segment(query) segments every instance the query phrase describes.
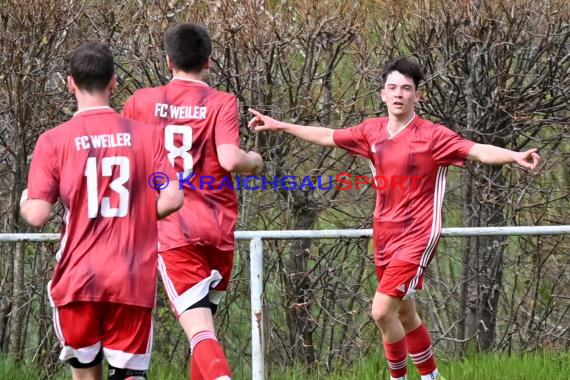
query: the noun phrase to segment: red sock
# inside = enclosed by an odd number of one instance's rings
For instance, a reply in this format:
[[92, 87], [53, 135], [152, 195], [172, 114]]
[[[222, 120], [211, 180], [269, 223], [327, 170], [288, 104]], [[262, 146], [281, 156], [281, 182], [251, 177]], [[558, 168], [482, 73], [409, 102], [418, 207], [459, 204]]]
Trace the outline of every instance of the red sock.
[[420, 326], [406, 335], [406, 345], [412, 359], [418, 370], [421, 375], [426, 375], [432, 373], [436, 368], [436, 364], [432, 349], [430, 335], [428, 329], [423, 322]]
[[383, 342], [386, 357], [390, 369], [391, 377], [397, 378], [405, 376], [407, 372], [406, 362], [407, 360], [407, 355], [406, 342], [405, 338], [400, 339], [402, 340], [392, 343]]
[[[191, 375], [197, 374], [198, 379], [213, 380], [224, 376], [231, 377], [231, 372], [226, 358], [221, 347], [212, 331], [200, 331], [193, 336], [191, 340], [192, 360], [191, 371]], [[193, 376], [192, 380], [196, 380]]]
[[196, 355], [191, 355], [190, 366], [190, 379], [193, 380], [204, 380], [204, 378], [201, 373], [196, 361], [195, 356]]

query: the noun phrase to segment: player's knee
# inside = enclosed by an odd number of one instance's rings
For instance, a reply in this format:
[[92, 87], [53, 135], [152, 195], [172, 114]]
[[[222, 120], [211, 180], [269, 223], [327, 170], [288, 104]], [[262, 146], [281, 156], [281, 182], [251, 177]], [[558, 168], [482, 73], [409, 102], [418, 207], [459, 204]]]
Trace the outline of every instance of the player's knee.
[[408, 331], [419, 325], [421, 321], [419, 317], [416, 312], [398, 312], [398, 317], [403, 326], [406, 331]]
[[68, 360], [67, 359], [67, 363], [73, 368], [80, 369], [85, 369], [93, 367], [99, 365], [102, 361], [103, 357], [103, 353], [101, 349], [91, 362], [87, 363], [82, 363], [76, 358], [72, 358]]
[[391, 322], [396, 318], [397, 318], [397, 313], [396, 313], [388, 308], [384, 307], [374, 307], [376, 308], [372, 308], [372, 317], [374, 321], [375, 321], [377, 325], [382, 326], [387, 324]]
[[109, 365], [109, 375], [108, 380], [123, 380], [127, 379], [132, 380], [147, 380], [147, 370], [137, 370], [118, 368]]

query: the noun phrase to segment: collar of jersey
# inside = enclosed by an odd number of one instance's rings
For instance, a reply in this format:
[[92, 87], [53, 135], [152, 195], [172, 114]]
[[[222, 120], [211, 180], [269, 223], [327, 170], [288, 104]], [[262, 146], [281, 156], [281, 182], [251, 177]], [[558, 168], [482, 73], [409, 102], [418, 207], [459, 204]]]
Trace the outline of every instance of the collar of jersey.
[[411, 125], [416, 118], [417, 115], [416, 115], [414, 111], [413, 117], [407, 122], [405, 126], [398, 131], [398, 132], [393, 135], [392, 136], [388, 128], [388, 122], [386, 125], [386, 131], [389, 137], [389, 139], [392, 139], [400, 134], [410, 125]]
[[88, 111], [101, 110], [106, 110], [113, 111], [113, 109], [109, 106], [99, 106], [95, 107], [91, 107], [82, 109], [75, 112], [73, 116], [74, 117], [81, 113], [83, 113]]
[[207, 87], [209, 87], [210, 86], [206, 83], [202, 81], [187, 78], [179, 77], [174, 77], [173, 76], [172, 81], [177, 80], [193, 83], [195, 83], [203, 85]]

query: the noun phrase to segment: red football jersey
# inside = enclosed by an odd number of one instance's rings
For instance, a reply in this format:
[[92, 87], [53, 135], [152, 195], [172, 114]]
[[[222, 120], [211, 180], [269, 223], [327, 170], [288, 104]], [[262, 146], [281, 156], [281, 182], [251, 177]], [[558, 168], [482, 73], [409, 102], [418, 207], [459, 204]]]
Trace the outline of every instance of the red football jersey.
[[370, 159], [377, 193], [373, 227], [376, 265], [383, 266], [393, 258], [418, 264], [425, 267], [433, 256], [442, 229], [442, 206], [448, 165], [462, 166], [474, 142], [465, 139], [444, 126], [436, 124], [416, 116], [405, 128], [391, 137], [387, 129], [388, 118], [371, 118], [354, 127], [335, 131], [333, 136], [335, 144], [353, 154], [361, 155]]
[[59, 199], [65, 210], [60, 248], [56, 256], [57, 261], [50, 287], [51, 298], [55, 306], [62, 306], [73, 301], [104, 301], [146, 307], [154, 307], [156, 287], [157, 249], [156, 203], [158, 192], [149, 186], [148, 179], [153, 172], [164, 172], [171, 178], [176, 179], [176, 174], [166, 159], [163, 145], [157, 142], [158, 137], [150, 128], [132, 120], [122, 117], [109, 107], [97, 107], [77, 112], [70, 120], [44, 133], [39, 137], [33, 155], [28, 181], [28, 197], [54, 203]]
[[225, 144], [239, 145], [239, 123], [236, 96], [211, 88], [204, 82], [179, 78], [175, 78], [164, 86], [137, 90], [127, 101], [123, 110], [125, 116], [153, 126], [163, 134], [168, 157], [178, 173], [183, 172], [185, 178], [194, 172], [188, 183], [184, 183], [184, 206], [177, 212], [172, 214], [159, 222], [159, 252], [190, 244], [199, 244], [212, 246], [222, 250], [234, 249], [234, 230], [237, 219], [237, 201], [231, 174], [221, 167], [217, 155], [217, 146]]

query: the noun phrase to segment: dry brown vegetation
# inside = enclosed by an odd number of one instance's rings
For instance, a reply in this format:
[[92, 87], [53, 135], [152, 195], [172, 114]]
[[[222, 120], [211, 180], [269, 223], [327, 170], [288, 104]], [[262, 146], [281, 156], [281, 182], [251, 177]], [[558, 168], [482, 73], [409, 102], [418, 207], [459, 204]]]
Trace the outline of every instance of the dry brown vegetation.
[[[115, 53], [120, 84], [112, 103], [119, 110], [127, 96], [137, 88], [168, 82], [161, 37], [168, 26], [185, 20], [206, 24], [216, 42], [209, 83], [238, 95], [243, 122], [242, 147], [259, 150], [267, 162], [266, 175], [325, 175], [342, 171], [367, 174], [367, 163], [338, 150], [310, 146], [283, 134], [253, 134], [246, 131], [247, 107], [255, 107], [274, 116], [300, 123], [346, 127], [384, 111], [378, 97], [381, 65], [393, 56], [414, 55], [428, 72], [419, 113], [477, 141], [519, 150], [537, 146], [545, 159], [541, 172], [531, 173], [518, 168], [471, 165], [451, 173], [445, 205], [448, 226], [480, 226], [569, 224], [570, 164], [570, 4], [564, 0], [446, 1], [437, 0], [369, 2], [321, 1], [115, 1], [36, 1], [6, 0], [0, 4], [0, 226], [2, 232], [35, 232], [18, 217], [18, 196], [25, 187], [30, 155], [39, 133], [69, 118], [75, 105], [65, 90], [66, 59], [71, 49], [88, 40], [107, 41]], [[570, 347], [570, 244], [567, 236], [542, 236], [521, 238], [491, 237], [443, 240], [419, 306], [442, 351], [463, 353], [468, 342], [483, 350], [527, 351], [542, 348], [561, 350]], [[369, 300], [375, 288], [373, 268], [366, 241], [319, 241], [265, 242], [266, 332], [270, 368], [302, 360], [309, 368], [319, 363], [329, 368], [378, 347], [378, 334], [368, 315]], [[5, 244], [0, 245], [0, 351], [35, 360], [48, 376], [55, 366], [57, 344], [53, 335], [45, 290], [53, 262], [54, 244]], [[240, 230], [275, 229], [370, 228], [373, 203], [372, 189], [343, 192], [334, 188], [324, 191], [240, 191]], [[248, 366], [249, 356], [248, 270], [247, 245], [240, 243], [233, 286], [219, 314], [220, 335], [234, 364]], [[187, 355], [184, 341], [162, 297], [157, 312], [155, 352], [164, 358]], [[56, 216], [43, 231], [57, 231], [60, 217]]]

